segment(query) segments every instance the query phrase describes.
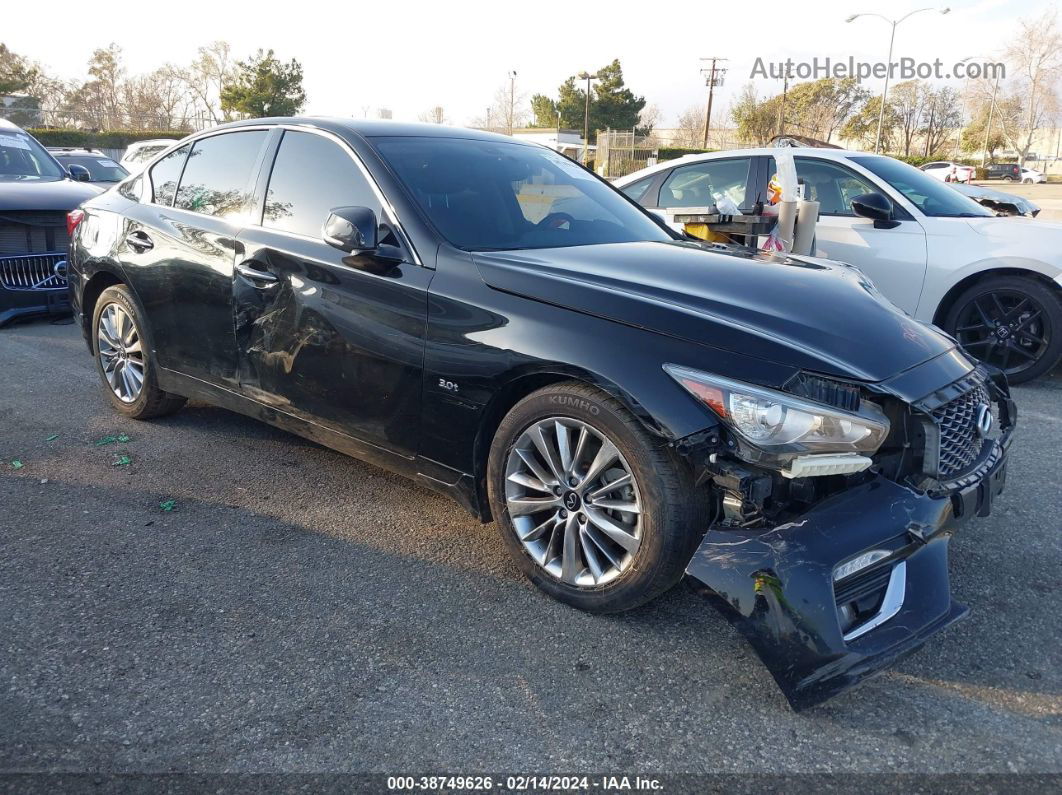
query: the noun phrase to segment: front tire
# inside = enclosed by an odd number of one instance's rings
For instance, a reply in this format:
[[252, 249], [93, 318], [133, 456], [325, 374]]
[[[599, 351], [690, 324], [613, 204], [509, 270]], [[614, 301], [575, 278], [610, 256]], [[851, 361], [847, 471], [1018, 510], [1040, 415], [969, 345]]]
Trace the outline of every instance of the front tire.
[[681, 577], [704, 528], [697, 525], [699, 503], [688, 469], [671, 450], [650, 436], [625, 406], [604, 392], [579, 382], [567, 382], [543, 388], [520, 401], [500, 423], [489, 453], [487, 481], [490, 504], [504, 540], [519, 568], [538, 588], [568, 605], [594, 613], [620, 612], [644, 604], [672, 587]]
[[132, 292], [124, 285], [113, 285], [102, 292], [95, 306], [92, 323], [92, 349], [104, 390], [116, 411], [132, 419], [147, 419], [174, 413], [185, 403], [186, 398], [160, 390], [158, 386], [156, 367], [152, 354], [147, 323]]
[[1011, 383], [1016, 384], [1032, 380], [1050, 371], [1062, 360], [1062, 298], [1058, 292], [1032, 277], [1001, 275], [986, 278], [974, 284], [957, 297], [944, 319], [944, 329], [955, 337], [968, 353], [1003, 370]]

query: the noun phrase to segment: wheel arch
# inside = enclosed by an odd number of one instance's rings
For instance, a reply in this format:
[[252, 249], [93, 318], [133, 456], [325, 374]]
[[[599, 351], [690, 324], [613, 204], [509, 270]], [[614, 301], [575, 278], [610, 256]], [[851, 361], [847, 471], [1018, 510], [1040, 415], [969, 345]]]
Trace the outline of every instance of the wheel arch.
[[1027, 268], [1015, 267], [989, 267], [970, 274], [953, 284], [938, 303], [933, 315], [933, 323], [943, 329], [945, 318], [957, 299], [966, 289], [983, 280], [997, 276], [1017, 276], [1031, 278], [1046, 286], [1055, 290], [1061, 296], [1062, 290], [1058, 282], [1041, 272]]
[[487, 495], [486, 476], [489, 451], [496, 432], [503, 419], [516, 404], [535, 391], [554, 384], [573, 381], [589, 385], [600, 389], [621, 402], [639, 421], [648, 433], [656, 437], [670, 440], [670, 435], [656, 421], [635, 397], [612, 381], [586, 370], [568, 365], [541, 365], [531, 369], [514, 370], [501, 378], [504, 382], [484, 408], [477, 430], [473, 453], [474, 479], [477, 502], [480, 507], [480, 518], [484, 521], [491, 521], [491, 511]]
[[92, 348], [91, 327], [95, 308], [101, 293], [109, 287], [119, 284], [129, 285], [122, 275], [108, 269], [99, 269], [91, 276], [82, 289], [81, 294], [81, 309], [83, 330], [85, 338], [91, 352]]

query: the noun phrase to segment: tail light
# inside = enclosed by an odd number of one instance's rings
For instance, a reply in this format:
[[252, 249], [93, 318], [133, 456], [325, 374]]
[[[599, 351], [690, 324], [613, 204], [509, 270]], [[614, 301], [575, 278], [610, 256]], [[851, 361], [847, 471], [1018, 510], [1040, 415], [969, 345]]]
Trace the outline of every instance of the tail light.
[[85, 212], [79, 209], [75, 209], [67, 213], [66, 227], [68, 237], [72, 238], [75, 230], [85, 217]]

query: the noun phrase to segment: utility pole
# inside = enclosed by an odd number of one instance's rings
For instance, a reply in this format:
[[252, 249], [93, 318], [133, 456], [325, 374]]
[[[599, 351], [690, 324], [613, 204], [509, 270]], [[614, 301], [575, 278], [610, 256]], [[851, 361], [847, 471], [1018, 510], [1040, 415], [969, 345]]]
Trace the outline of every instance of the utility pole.
[[517, 74], [515, 70], [509, 71], [510, 87], [510, 103], [508, 117], [508, 133], [511, 137], [513, 133], [514, 123], [515, 95], [515, 81]]
[[784, 115], [785, 103], [787, 95], [789, 75], [789, 64], [787, 60], [783, 81], [783, 90], [779, 110], [777, 126], [778, 130], [777, 134], [780, 135], [784, 134]]
[[592, 74], [585, 71], [578, 75], [578, 78], [586, 81], [586, 90], [584, 114], [583, 146], [582, 163], [585, 166], [588, 160], [589, 111], [590, 101], [591, 81], [600, 79], [598, 73]]
[[723, 84], [723, 78], [727, 68], [717, 66], [717, 62], [729, 60], [725, 58], [712, 56], [714, 57], [701, 57], [701, 62], [710, 61], [710, 67], [700, 69], [701, 73], [706, 75], [706, 84], [709, 90], [703, 135], [703, 143], [702, 148], [708, 148], [708, 140], [714, 93], [714, 88]]

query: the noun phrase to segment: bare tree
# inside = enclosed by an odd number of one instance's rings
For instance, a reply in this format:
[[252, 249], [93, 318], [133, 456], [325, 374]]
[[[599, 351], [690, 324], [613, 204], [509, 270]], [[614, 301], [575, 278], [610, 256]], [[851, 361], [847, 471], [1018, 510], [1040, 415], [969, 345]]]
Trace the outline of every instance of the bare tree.
[[676, 143], [685, 148], [699, 148], [703, 142], [704, 122], [704, 111], [700, 105], [693, 105], [681, 113], [677, 121], [676, 134]]
[[193, 101], [194, 110], [211, 123], [216, 124], [231, 120], [232, 114], [222, 109], [220, 99], [223, 90], [232, 78], [235, 65], [231, 55], [231, 46], [226, 42], [220, 40], [199, 48], [197, 57], [188, 68], [181, 70], [180, 75]]
[[998, 119], [1009, 145], [1018, 152], [1020, 162], [1025, 163], [1037, 131], [1058, 111], [1057, 83], [1062, 73], [1062, 31], [1059, 26], [1057, 10], [1052, 10], [1035, 19], [1019, 20], [1019, 32], [1010, 38], [1011, 43], [1005, 54], [1008, 67], [1008, 82], [1017, 86], [1008, 94], [1020, 104], [1019, 113], [1000, 113]]
[[475, 127], [505, 132], [525, 126], [531, 118], [526, 103], [526, 94], [522, 93], [510, 94], [510, 84], [507, 82], [496, 90], [493, 100], [488, 107], [484, 116], [478, 116], [471, 120], [471, 125]]
[[444, 109], [441, 105], [437, 105], [430, 108], [419, 115], [419, 121], [437, 124], [447, 124], [447, 120]]

